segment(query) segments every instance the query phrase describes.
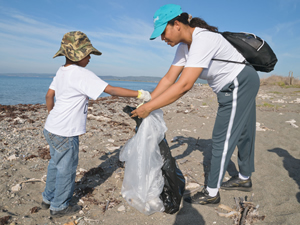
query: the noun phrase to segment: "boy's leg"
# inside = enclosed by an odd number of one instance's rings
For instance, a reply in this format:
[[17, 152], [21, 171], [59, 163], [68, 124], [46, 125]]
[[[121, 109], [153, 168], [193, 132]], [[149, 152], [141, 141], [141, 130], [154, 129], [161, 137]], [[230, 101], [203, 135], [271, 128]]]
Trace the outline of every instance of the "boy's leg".
[[67, 208], [72, 197], [75, 185], [76, 170], [78, 163], [79, 140], [78, 137], [63, 137], [49, 133], [49, 140], [54, 150], [53, 158], [52, 158], [57, 170], [54, 195], [51, 202], [50, 210], [55, 211], [59, 211]]
[[49, 145], [51, 159], [49, 160], [47, 172], [47, 177], [46, 186], [44, 191], [42, 194], [43, 198], [43, 202], [47, 203], [45, 204], [50, 204], [54, 197], [55, 188], [56, 178], [57, 171], [56, 166], [54, 159], [54, 155], [55, 151], [53, 147], [49, 138], [49, 133], [48, 131], [44, 129], [44, 134], [45, 138]]

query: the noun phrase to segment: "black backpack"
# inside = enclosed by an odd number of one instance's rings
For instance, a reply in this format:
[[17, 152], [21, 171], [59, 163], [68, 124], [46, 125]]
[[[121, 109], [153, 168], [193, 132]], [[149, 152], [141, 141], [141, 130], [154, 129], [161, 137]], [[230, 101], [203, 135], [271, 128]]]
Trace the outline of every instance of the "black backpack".
[[264, 40], [257, 36], [253, 34], [240, 32], [240, 33], [229, 32], [228, 31], [224, 32], [218, 32], [236, 48], [244, 57], [248, 61], [241, 62], [231, 61], [219, 59], [212, 59], [215, 60], [228, 62], [246, 64], [250, 64], [258, 71], [267, 72], [271, 72], [274, 68], [278, 60], [275, 54], [269, 45]]

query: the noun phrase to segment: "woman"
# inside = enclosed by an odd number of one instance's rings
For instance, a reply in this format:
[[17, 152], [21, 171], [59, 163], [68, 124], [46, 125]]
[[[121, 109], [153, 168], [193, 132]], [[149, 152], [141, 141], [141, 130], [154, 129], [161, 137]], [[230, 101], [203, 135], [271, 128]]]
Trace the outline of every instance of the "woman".
[[[150, 39], [152, 40], [159, 36], [165, 42], [172, 47], [178, 45], [176, 54], [173, 62], [168, 72], [161, 80], [151, 95], [152, 100], [133, 111], [133, 117], [138, 116], [144, 118], [152, 111], [170, 104], [178, 99], [191, 89], [198, 77], [207, 81], [213, 91], [217, 94], [219, 106], [212, 136], [213, 143], [212, 148], [211, 168], [209, 173], [207, 185], [191, 199], [186, 200], [191, 201], [201, 204], [215, 204], [220, 202], [219, 188], [250, 191], [252, 187], [251, 178], [251, 173], [254, 172], [254, 149], [256, 122], [256, 105], [255, 100], [260, 84], [258, 74], [252, 66], [248, 65], [214, 60], [215, 59], [220, 59], [232, 61], [243, 62], [245, 59], [230, 43], [217, 32], [217, 28], [209, 25], [203, 20], [199, 18], [195, 18], [191, 19], [187, 13], [183, 13], [180, 6], [172, 4], [168, 4], [157, 10], [154, 16], [154, 31]], [[230, 159], [236, 146], [238, 147], [238, 154], [239, 174], [232, 177], [229, 181], [222, 183], [223, 178], [227, 168]], [[180, 78], [176, 81], [180, 74]]]

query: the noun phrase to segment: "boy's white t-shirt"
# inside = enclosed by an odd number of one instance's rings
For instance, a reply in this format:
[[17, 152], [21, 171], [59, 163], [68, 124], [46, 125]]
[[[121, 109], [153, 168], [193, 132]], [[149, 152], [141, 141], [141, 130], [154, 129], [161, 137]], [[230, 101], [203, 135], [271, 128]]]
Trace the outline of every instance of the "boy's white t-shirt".
[[233, 61], [242, 62], [246, 59], [222, 36], [223, 35], [214, 32], [210, 32], [202, 28], [196, 27], [192, 35], [192, 42], [189, 50], [187, 44], [180, 43], [177, 49], [175, 57], [173, 61], [172, 65], [178, 66], [193, 67], [199, 67], [203, 68], [203, 70], [199, 77], [201, 79], [207, 80], [209, 85], [216, 94], [227, 84], [233, 81], [236, 76], [240, 73], [245, 66], [244, 64], [232, 63], [213, 60], [213, 58], [226, 60]]
[[86, 133], [86, 123], [89, 97], [96, 100], [104, 90], [108, 84], [86, 68], [75, 65], [71, 65], [66, 67], [63, 66], [59, 68], [49, 88], [55, 91], [55, 97], [56, 99], [54, 107], [50, 112], [45, 123], [45, 129], [54, 134], [66, 137], [77, 136]]

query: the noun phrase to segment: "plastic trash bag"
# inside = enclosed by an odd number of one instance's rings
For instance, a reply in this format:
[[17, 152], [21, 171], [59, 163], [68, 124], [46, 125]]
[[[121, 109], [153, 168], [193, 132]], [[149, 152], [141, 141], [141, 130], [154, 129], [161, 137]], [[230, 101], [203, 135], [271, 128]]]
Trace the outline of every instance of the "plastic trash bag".
[[[162, 158], [163, 163], [161, 168], [162, 174], [164, 181], [163, 188], [161, 191], [159, 196], [163, 203], [164, 209], [163, 211], [170, 214], [176, 213], [179, 209], [182, 198], [185, 188], [185, 180], [183, 175], [176, 163], [176, 160], [172, 156], [167, 142], [163, 133], [163, 137], [159, 144], [159, 148], [160, 154]], [[137, 117], [132, 118], [137, 122], [136, 130], [137, 134], [144, 119], [140, 119]], [[135, 108], [127, 106], [122, 110], [131, 116], [131, 113]], [[161, 113], [161, 126], [165, 126], [163, 119], [163, 115]], [[149, 140], [143, 140], [143, 142], [147, 142], [146, 147], [148, 146]], [[124, 179], [125, 181], [126, 170], [125, 166], [125, 172]], [[146, 121], [151, 114], [144, 120]], [[136, 176], [136, 170], [133, 176]], [[129, 162], [127, 162], [126, 165], [127, 166]]]
[[160, 196], [163, 201], [165, 209], [164, 213], [172, 214], [176, 213], [180, 208], [181, 201], [185, 190], [185, 179], [181, 171], [177, 166], [175, 158], [172, 157], [170, 149], [167, 142], [165, 138], [160, 142], [159, 146], [161, 154], [163, 158], [164, 163], [162, 169], [162, 171], [164, 179], [164, 186], [163, 191]]
[[134, 137], [127, 141], [127, 142], [120, 152], [120, 161], [125, 161], [125, 172], [121, 192], [123, 197], [127, 200], [128, 204], [132, 206], [144, 214], [149, 215], [158, 212], [164, 212], [164, 206], [160, 196], [164, 186], [164, 179], [162, 175], [161, 167], [163, 166], [163, 160], [160, 153], [159, 144], [163, 139], [167, 129], [163, 119], [163, 113], [160, 109], [154, 111], [146, 118], [143, 121]]

